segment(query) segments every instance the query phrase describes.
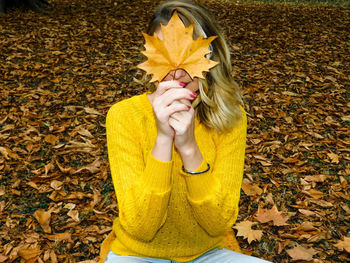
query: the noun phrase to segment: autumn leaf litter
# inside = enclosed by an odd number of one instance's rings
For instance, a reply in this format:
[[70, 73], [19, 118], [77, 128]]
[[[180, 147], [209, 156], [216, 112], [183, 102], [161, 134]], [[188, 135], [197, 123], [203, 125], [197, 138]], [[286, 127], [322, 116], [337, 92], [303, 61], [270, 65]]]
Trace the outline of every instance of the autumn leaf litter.
[[[142, 33], [158, 1], [66, 1], [56, 0], [54, 12], [50, 14], [16, 11], [1, 17], [0, 58], [0, 263], [19, 258], [27, 261], [76, 262], [98, 259], [100, 244], [111, 229], [112, 221], [118, 211], [109, 171], [105, 133], [105, 116], [109, 107], [117, 101], [144, 92], [145, 88], [132, 81], [141, 77], [135, 66], [146, 59], [140, 52], [144, 43]], [[248, 119], [248, 131], [244, 180], [241, 195], [239, 216], [234, 230], [243, 252], [276, 262], [287, 262], [301, 260], [319, 262], [349, 262], [350, 219], [349, 92], [350, 60], [349, 47], [350, 9], [342, 7], [240, 3], [225, 1], [204, 2], [214, 13], [228, 40], [232, 54], [233, 74], [243, 90]]]

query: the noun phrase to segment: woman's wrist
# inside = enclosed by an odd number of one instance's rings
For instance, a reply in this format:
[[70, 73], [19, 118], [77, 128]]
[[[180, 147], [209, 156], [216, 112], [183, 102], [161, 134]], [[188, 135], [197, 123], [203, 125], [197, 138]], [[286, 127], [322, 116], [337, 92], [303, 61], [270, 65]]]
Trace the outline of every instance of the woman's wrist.
[[200, 166], [203, 160], [202, 154], [201, 153], [197, 145], [189, 145], [191, 146], [184, 147], [180, 150], [179, 151], [180, 154], [183, 162], [183, 166], [186, 171], [193, 171]]
[[173, 139], [169, 137], [158, 135], [157, 135], [155, 143], [153, 148], [152, 155], [154, 158], [164, 162], [171, 161], [172, 157], [172, 149]]
[[173, 141], [173, 137], [168, 136], [159, 134], [157, 134], [156, 141], [157, 144], [172, 148]]

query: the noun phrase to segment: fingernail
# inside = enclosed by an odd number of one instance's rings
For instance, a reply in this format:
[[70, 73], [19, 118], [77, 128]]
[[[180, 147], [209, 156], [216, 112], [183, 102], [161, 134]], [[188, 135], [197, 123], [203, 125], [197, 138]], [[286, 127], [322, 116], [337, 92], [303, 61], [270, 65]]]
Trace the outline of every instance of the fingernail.
[[179, 85], [183, 87], [185, 87], [187, 84], [188, 83], [180, 82], [179, 81]]
[[189, 95], [193, 98], [194, 98], [198, 95], [194, 92], [193, 92]]
[[187, 104], [187, 108], [190, 109], [192, 107], [188, 105]]

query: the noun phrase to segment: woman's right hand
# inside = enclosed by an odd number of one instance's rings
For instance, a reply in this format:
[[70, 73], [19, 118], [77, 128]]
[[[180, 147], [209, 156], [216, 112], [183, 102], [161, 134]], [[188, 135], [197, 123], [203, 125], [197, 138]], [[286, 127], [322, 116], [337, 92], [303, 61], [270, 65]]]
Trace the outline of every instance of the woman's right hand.
[[181, 84], [181, 82], [172, 80], [173, 81], [164, 81], [159, 83], [157, 89], [154, 93], [153, 96], [152, 104], [155, 115], [156, 122], [157, 128], [157, 136], [173, 140], [175, 133], [174, 129], [169, 125], [169, 120], [170, 116], [176, 112], [183, 111], [187, 111], [190, 109], [191, 105], [190, 101], [195, 98], [193, 92], [185, 88]]

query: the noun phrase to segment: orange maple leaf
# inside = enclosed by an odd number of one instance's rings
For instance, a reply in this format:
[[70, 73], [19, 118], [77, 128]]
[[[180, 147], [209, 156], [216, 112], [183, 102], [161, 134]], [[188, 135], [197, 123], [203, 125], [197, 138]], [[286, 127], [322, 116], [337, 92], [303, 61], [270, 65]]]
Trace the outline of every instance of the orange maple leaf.
[[183, 69], [193, 78], [195, 77], [204, 78], [202, 71], [208, 72], [210, 68], [214, 67], [218, 62], [213, 61], [205, 57], [206, 54], [210, 53], [209, 47], [210, 43], [218, 36], [212, 36], [208, 38], [201, 36], [195, 40], [193, 40], [193, 24], [186, 28], [178, 16], [176, 10], [166, 26], [161, 24], [161, 28], [163, 40], [160, 39], [157, 34], [150, 36], [142, 32], [146, 42], [145, 47], [146, 50], [142, 52], [148, 59], [147, 61], [138, 65], [138, 68], [145, 70], [149, 74], [153, 74], [151, 81], [161, 81], [170, 71], [178, 69]]
[[289, 225], [285, 222], [290, 218], [288, 217], [284, 217], [282, 214], [282, 212], [279, 212], [276, 206], [273, 206], [270, 210], [266, 209], [264, 209], [259, 206], [256, 215], [255, 215], [257, 220], [261, 223], [266, 223], [270, 221], [273, 221], [274, 226], [278, 226]]
[[233, 228], [237, 230], [238, 230], [237, 235], [238, 236], [242, 236], [246, 239], [248, 239], [248, 243], [250, 244], [251, 242], [255, 240], [260, 241], [261, 237], [262, 239], [263, 232], [260, 230], [254, 230], [253, 231], [252, 226], [258, 223], [254, 222], [252, 222], [248, 220], [241, 222], [236, 224]]

